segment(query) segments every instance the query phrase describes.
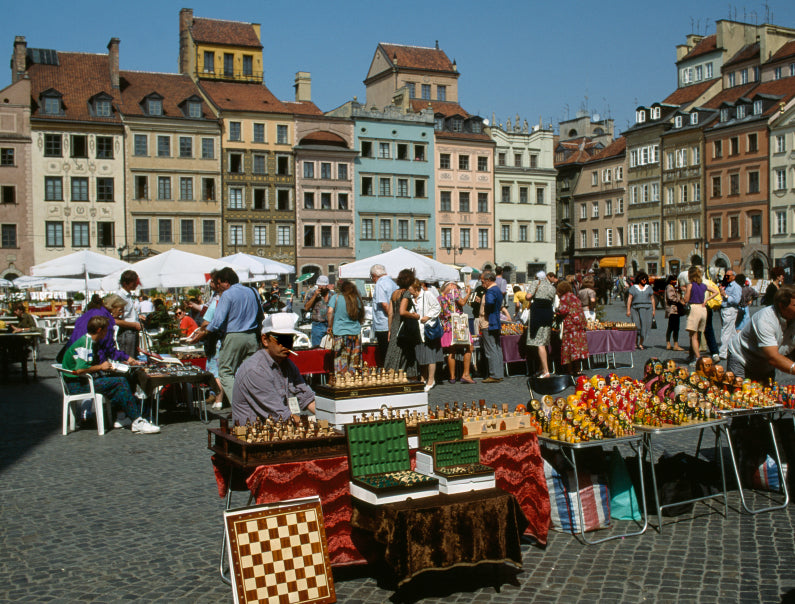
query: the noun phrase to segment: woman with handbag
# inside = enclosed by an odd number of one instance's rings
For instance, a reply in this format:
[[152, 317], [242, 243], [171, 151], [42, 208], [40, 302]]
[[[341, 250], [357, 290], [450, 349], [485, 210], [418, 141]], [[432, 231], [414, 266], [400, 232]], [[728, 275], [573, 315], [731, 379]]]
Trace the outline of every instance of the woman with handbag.
[[[420, 372], [426, 383], [425, 392], [430, 391], [435, 385], [435, 378], [436, 364], [443, 361], [441, 345], [441, 338], [443, 334], [443, 329], [438, 319], [441, 309], [438, 301], [432, 293], [424, 289], [418, 279], [413, 284], [409, 289], [413, 297], [413, 305], [415, 312], [411, 313], [406, 303], [405, 312], [419, 322], [419, 336], [420, 340], [415, 347], [415, 355], [420, 368]], [[401, 302], [401, 314], [404, 315], [404, 306]]]
[[686, 308], [682, 301], [681, 295], [678, 288], [678, 280], [676, 275], [668, 275], [665, 291], [665, 313], [668, 318], [668, 326], [666, 332], [666, 350], [685, 351], [678, 343], [678, 339], [680, 326], [680, 317], [685, 314]]
[[634, 283], [629, 289], [626, 306], [626, 317], [632, 317], [637, 329], [637, 348], [641, 350], [645, 349], [644, 342], [648, 335], [649, 329], [654, 327], [652, 324], [655, 320], [655, 303], [653, 289], [649, 282], [649, 278], [646, 272], [640, 271], [635, 276]]
[[536, 274], [537, 282], [532, 292], [526, 292], [527, 299], [530, 303], [530, 313], [528, 324], [526, 345], [536, 347], [541, 367], [539, 377], [550, 377], [548, 365], [547, 350], [551, 340], [552, 326], [554, 319], [553, 303], [557, 294], [555, 286], [550, 282], [544, 271], [540, 271]]
[[471, 292], [468, 286], [463, 293], [455, 282], [451, 281], [445, 284], [438, 299], [441, 311], [440, 319], [443, 330], [441, 341], [443, 352], [447, 358], [449, 373], [449, 383], [456, 383], [456, 361], [460, 360], [463, 364], [462, 383], [472, 384], [476, 383], [472, 378], [470, 373], [472, 350], [472, 340], [468, 327], [468, 316], [462, 313]]
[[418, 321], [406, 318], [405, 324], [400, 312], [401, 303], [405, 297], [413, 303], [413, 299], [408, 290], [415, 280], [415, 272], [411, 269], [402, 269], [395, 281], [398, 287], [391, 296], [388, 316], [389, 326], [389, 342], [384, 362], [384, 369], [397, 371], [405, 370], [408, 377], [416, 377], [418, 372], [415, 354], [415, 347], [419, 339]]
[[330, 297], [328, 304], [327, 319], [329, 326], [329, 332], [333, 335], [334, 369], [336, 373], [352, 372], [362, 366], [361, 350], [361, 325], [365, 319], [364, 306], [356, 286], [352, 281], [343, 280], [338, 283], [338, 293]]

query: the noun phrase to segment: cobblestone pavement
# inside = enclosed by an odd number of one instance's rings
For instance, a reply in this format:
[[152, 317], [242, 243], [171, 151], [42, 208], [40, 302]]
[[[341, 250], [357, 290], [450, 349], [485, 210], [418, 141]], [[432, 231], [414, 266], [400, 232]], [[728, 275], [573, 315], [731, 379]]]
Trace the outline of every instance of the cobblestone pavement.
[[[15, 374], [0, 387], [0, 473], [4, 486], [0, 494], [0, 602], [108, 602], [112, 601], [217, 602], [230, 601], [230, 588], [219, 580], [217, 569], [222, 523], [223, 500], [217, 496], [204, 425], [191, 418], [165, 414], [161, 435], [134, 435], [128, 430], [113, 430], [101, 438], [89, 428], [62, 437], [60, 430], [60, 386], [50, 364], [57, 347], [44, 346], [39, 378], [24, 385]], [[726, 519], [719, 504], [696, 506], [694, 513], [667, 519], [661, 535], [652, 527], [643, 535], [586, 547], [569, 534], [551, 532], [546, 548], [524, 544], [524, 566], [518, 573], [468, 569], [463, 573], [430, 573], [396, 594], [359, 569], [337, 572], [338, 601], [376, 603], [401, 600], [492, 603], [570, 601], [636, 602], [640, 601], [775, 602], [795, 600], [795, 548], [793, 544], [793, 507], [753, 516], [740, 512], [739, 495], [732, 489]], [[431, 403], [478, 400], [514, 404], [527, 401], [526, 377], [516, 376], [494, 385], [441, 385], [430, 392]], [[661, 314], [646, 351], [635, 351], [635, 369], [619, 366], [618, 373], [639, 376], [646, 357], [669, 357], [664, 348], [665, 321]], [[687, 434], [665, 442], [668, 451], [695, 451], [694, 438]], [[607, 319], [622, 319], [620, 304], [607, 306]], [[754, 492], [751, 502], [762, 506], [766, 496]], [[627, 522], [616, 522], [618, 530], [632, 528]]]

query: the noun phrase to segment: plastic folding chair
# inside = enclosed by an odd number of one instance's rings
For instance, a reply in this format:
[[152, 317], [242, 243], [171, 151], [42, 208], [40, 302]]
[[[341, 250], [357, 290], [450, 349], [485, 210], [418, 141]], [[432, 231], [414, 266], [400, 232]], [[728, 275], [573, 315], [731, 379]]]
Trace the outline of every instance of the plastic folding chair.
[[[62, 418], [62, 434], [66, 435], [76, 429], [76, 416], [74, 408], [76, 403], [82, 405], [83, 401], [93, 400], [97, 425], [98, 435], [105, 435], [105, 425], [106, 415], [110, 424], [110, 406], [103, 395], [95, 391], [93, 376], [89, 374], [77, 375], [70, 371], [63, 368], [61, 364], [51, 364], [58, 373], [62, 388], [63, 395]], [[66, 376], [74, 377], [81, 381], [87, 381], [89, 392], [75, 394], [70, 393]]]
[[554, 395], [576, 385], [573, 376], [569, 374], [561, 374], [559, 375], [552, 375], [546, 378], [536, 377], [530, 377], [527, 381], [527, 385], [533, 397], [537, 395], [543, 396], [546, 395]]

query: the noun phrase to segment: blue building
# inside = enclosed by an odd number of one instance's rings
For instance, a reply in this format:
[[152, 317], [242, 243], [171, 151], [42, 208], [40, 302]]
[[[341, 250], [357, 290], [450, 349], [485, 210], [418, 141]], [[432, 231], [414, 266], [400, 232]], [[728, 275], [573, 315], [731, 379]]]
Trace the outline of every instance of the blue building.
[[436, 249], [434, 211], [434, 117], [431, 111], [426, 110], [416, 113], [394, 105], [387, 106], [384, 110], [366, 109], [353, 100], [327, 115], [352, 118], [354, 122], [354, 148], [359, 151], [354, 170], [355, 218], [355, 254], [357, 260], [370, 257], [398, 247], [403, 247], [432, 258]]

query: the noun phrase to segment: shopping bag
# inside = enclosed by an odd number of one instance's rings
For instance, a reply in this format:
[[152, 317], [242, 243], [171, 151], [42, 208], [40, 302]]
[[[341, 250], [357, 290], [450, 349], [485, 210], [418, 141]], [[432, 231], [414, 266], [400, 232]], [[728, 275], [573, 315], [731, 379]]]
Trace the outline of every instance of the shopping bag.
[[631, 520], [640, 521], [642, 517], [637, 497], [624, 460], [617, 447], [614, 447], [610, 457], [608, 472], [608, 480], [610, 495], [610, 512], [611, 518], [619, 520]]
[[765, 459], [757, 468], [752, 478], [752, 482], [753, 488], [762, 490], [775, 491], [782, 491], [782, 484], [781, 480], [787, 480], [788, 464], [782, 461], [782, 471], [779, 475], [778, 465], [774, 459], [768, 454]]
[[[572, 533], [580, 532], [581, 524], [573, 469], [561, 473], [552, 463], [544, 459], [544, 468], [551, 505], [551, 523], [553, 528]], [[580, 489], [579, 493], [584, 521], [584, 532], [589, 532], [610, 526], [610, 501], [609, 490], [603, 477], [582, 471], [577, 474]]]
[[451, 316], [451, 325], [452, 329], [451, 334], [451, 343], [448, 345], [464, 345], [468, 346], [471, 342], [469, 326], [469, 319], [467, 315], [462, 313], [456, 313]]
[[331, 335], [327, 334], [322, 337], [318, 348], [329, 350], [333, 348], [333, 339]]

